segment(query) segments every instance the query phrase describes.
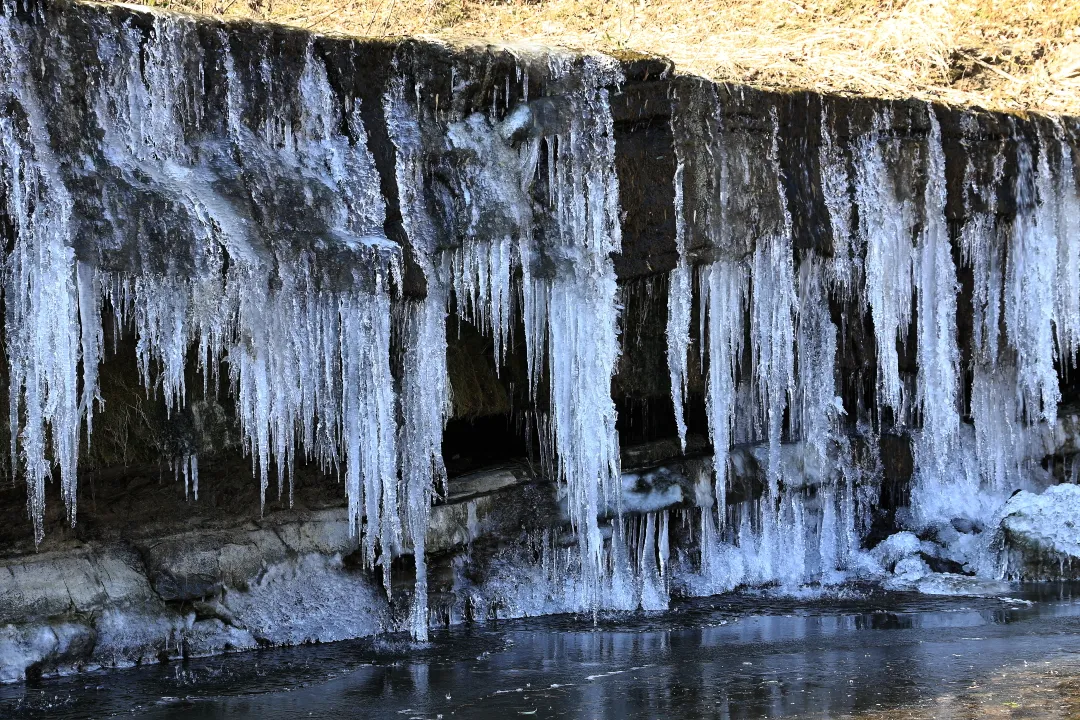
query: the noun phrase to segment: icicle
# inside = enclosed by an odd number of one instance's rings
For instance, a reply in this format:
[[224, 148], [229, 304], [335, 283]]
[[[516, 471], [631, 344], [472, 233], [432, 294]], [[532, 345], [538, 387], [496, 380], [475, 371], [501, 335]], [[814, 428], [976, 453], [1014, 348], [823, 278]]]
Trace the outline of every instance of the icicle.
[[977, 364], [993, 366], [997, 362], [1003, 294], [1004, 262], [1004, 237], [997, 226], [997, 192], [1004, 176], [1005, 156], [1000, 150], [993, 156], [992, 175], [986, 187], [980, 187], [969, 157], [966, 169], [966, 184], [969, 192], [982, 195], [985, 208], [972, 211], [960, 234], [960, 244], [964, 263], [972, 268], [973, 284], [972, 301], [973, 319], [973, 341]]
[[197, 454], [193, 453], [188, 456], [188, 473], [190, 478], [194, 499], [197, 503], [199, 492], [199, 481], [198, 458]]
[[[451, 409], [446, 364], [447, 277], [451, 267], [435, 261], [436, 237], [432, 221], [423, 200], [423, 149], [419, 125], [411, 106], [405, 99], [405, 83], [397, 78], [383, 101], [388, 127], [397, 152], [396, 177], [403, 224], [427, 280], [427, 295], [422, 301], [406, 302], [403, 341], [401, 408], [402, 421], [399, 446], [401, 476], [405, 500], [406, 529], [412, 545], [416, 575], [409, 631], [415, 640], [423, 642], [428, 638], [427, 574], [425, 548], [433, 489], [436, 483], [447, 483], [442, 454], [442, 433]], [[483, 297], [492, 302], [490, 293], [470, 293], [458, 299]], [[496, 311], [497, 323], [502, 323], [501, 311]]]
[[828, 297], [825, 291], [825, 276], [824, 265], [814, 254], [810, 254], [800, 263], [798, 282], [798, 310], [796, 324], [796, 346], [798, 354], [798, 367], [796, 389], [796, 402], [792, 409], [792, 425], [795, 432], [816, 454], [820, 468], [826, 467], [828, 462], [828, 443], [833, 433], [838, 415], [844, 412], [840, 398], [836, 395], [836, 370], [837, 330], [831, 319]]
[[1018, 476], [1021, 454], [1021, 412], [1017, 400], [1017, 372], [1015, 364], [1005, 358], [999, 358], [993, 366], [983, 362], [976, 363], [972, 384], [970, 405], [975, 428], [975, 448], [981, 479], [994, 491], [1004, 494], [1013, 487]]
[[512, 291], [513, 269], [517, 261], [514, 255], [514, 237], [531, 230], [532, 218], [528, 191], [535, 159], [532, 145], [525, 143], [517, 150], [510, 141], [526, 128], [531, 119], [528, 107], [520, 106], [499, 124], [480, 114], [474, 114], [447, 127], [447, 140], [460, 158], [459, 166], [465, 188], [462, 199], [465, 206], [465, 216], [462, 220], [463, 245], [454, 254], [452, 279], [458, 314], [482, 331], [491, 334], [495, 348], [496, 369], [501, 365], [512, 326]]
[[1066, 132], [1059, 119], [1054, 122], [1055, 140], [1059, 150], [1060, 156], [1053, 173], [1055, 179], [1053, 208], [1056, 212], [1056, 224], [1058, 256], [1056, 286], [1055, 324], [1059, 356], [1062, 366], [1075, 365], [1080, 348], [1080, 194], [1077, 187], [1072, 148], [1067, 141]]
[[856, 196], [859, 214], [859, 230], [862, 244], [866, 247], [865, 270], [865, 292], [871, 311], [877, 348], [878, 406], [890, 406], [900, 419], [904, 401], [900, 376], [897, 342], [906, 338], [910, 318], [913, 289], [913, 239], [916, 216], [912, 201], [902, 197], [886, 152], [895, 153], [895, 142], [885, 135], [892, 121], [890, 112], [875, 116], [873, 129], [858, 139], [854, 146], [856, 173]]
[[769, 159], [776, 169], [776, 188], [783, 211], [783, 224], [778, 235], [768, 235], [758, 238], [755, 244], [751, 268], [752, 289], [750, 302], [751, 360], [755, 384], [755, 392], [766, 429], [769, 448], [768, 478], [770, 499], [776, 498], [780, 474], [780, 447], [782, 426], [789, 399], [794, 393], [794, 314], [796, 302], [792, 250], [791, 219], [787, 210], [780, 178], [777, 142], [778, 127], [774, 113], [773, 122], [773, 135]]
[[831, 486], [825, 486], [820, 489], [820, 501], [822, 508], [822, 516], [819, 534], [819, 545], [820, 571], [823, 581], [828, 581], [829, 575], [840, 568], [840, 548], [841, 542], [838, 525], [837, 510], [837, 501], [835, 488]]
[[981, 480], [995, 492], [1002, 493], [1015, 482], [1019, 468], [1017, 439], [1021, 412], [1017, 402], [1016, 369], [1012, 351], [1001, 343], [1001, 321], [1004, 280], [1006, 234], [1000, 226], [997, 216], [997, 196], [1004, 176], [1005, 156], [1000, 147], [991, 160], [990, 177], [980, 182], [970, 158], [965, 171], [966, 188], [973, 200], [969, 208], [969, 216], [960, 233], [960, 246], [964, 263], [971, 268], [973, 284], [971, 299], [973, 356], [970, 410], [975, 432], [975, 453]]
[[647, 513], [645, 517], [645, 531], [640, 547], [638, 565], [638, 572], [641, 584], [641, 596], [640, 605], [641, 609], [649, 611], [666, 610], [668, 605], [668, 599], [663, 582], [662, 575], [657, 566], [657, 513]]
[[442, 456], [442, 432], [448, 412], [448, 396], [446, 384], [446, 298], [437, 285], [429, 282], [427, 297], [422, 301], [409, 304], [406, 308], [401, 406], [403, 415], [400, 446], [401, 479], [404, 486], [406, 528], [412, 543], [416, 573], [416, 580], [410, 631], [415, 640], [426, 641], [428, 621], [425, 546], [433, 487], [446, 479]]
[[692, 296], [690, 267], [686, 255], [686, 226], [684, 200], [684, 165], [680, 162], [674, 175], [675, 197], [675, 214], [676, 246], [678, 255], [677, 266], [670, 272], [666, 336], [667, 340], [667, 356], [671, 387], [671, 393], [681, 450], [686, 451], [686, 423], [684, 410], [687, 380], [687, 367]]
[[1032, 149], [1025, 143], [1019, 144], [1016, 193], [1018, 209], [1012, 230], [1006, 263], [1004, 311], [1006, 339], [1017, 352], [1018, 393], [1025, 418], [1054, 422], [1060, 395], [1054, 361], [1053, 328], [1058, 251], [1055, 233], [1057, 219], [1051, 211], [1052, 181], [1045, 144], [1040, 138], [1037, 161], [1032, 159]]
[[745, 265], [738, 261], [722, 259], [702, 268], [700, 272], [700, 289], [702, 321], [705, 327], [702, 333], [702, 343], [708, 350], [706, 402], [710, 434], [714, 455], [714, 481], [718, 512], [722, 523], [725, 509], [729, 451], [732, 444], [732, 429], [736, 408], [736, 371], [742, 354], [745, 310], [747, 291], [747, 274]]
[[100, 279], [96, 270], [87, 263], [78, 262], [76, 273], [77, 278], [80, 334], [80, 347], [82, 371], [82, 389], [79, 413], [85, 418], [87, 446], [91, 442], [92, 424], [95, 402], [100, 406], [103, 402], [99, 393], [98, 371], [101, 360], [104, 341], [101, 313], [101, 294]]
[[925, 193], [923, 231], [918, 242], [915, 264], [915, 279], [917, 294], [917, 395], [922, 414], [922, 432], [919, 441], [925, 444], [925, 451], [934, 461], [939, 471], [943, 470], [945, 459], [956, 445], [960, 427], [959, 404], [959, 353], [957, 345], [956, 298], [958, 287], [945, 215], [946, 194], [944, 157], [939, 123], [932, 107], [928, 107], [930, 126], [928, 141], [927, 181]]
[[851, 176], [842, 150], [837, 144], [829, 119], [829, 113], [823, 109], [821, 120], [821, 145], [819, 149], [819, 164], [822, 190], [831, 229], [832, 253], [828, 265], [829, 284], [845, 299], [859, 290], [858, 284], [861, 279], [863, 250], [860, 245], [861, 235], [853, 229], [853, 208], [851, 196]]
[[33, 88], [26, 82], [32, 75], [25, 49], [29, 44], [18, 34], [12, 14], [0, 15], [0, 101], [7, 109], [0, 118], [0, 186], [7, 198], [7, 211], [14, 234], [14, 245], [4, 264], [5, 338], [9, 369], [9, 421], [12, 472], [21, 468], [27, 484], [28, 506], [36, 543], [43, 539], [44, 485], [53, 464], [59, 466], [62, 492], [70, 524], [76, 521], [77, 463], [81, 417], [92, 412], [89, 400], [80, 405], [77, 377], [80, 350], [84, 351], [84, 398], [96, 397], [97, 329], [88, 327], [80, 334], [80, 311], [87, 322], [94, 320], [93, 303], [80, 306], [75, 260], [70, 227], [73, 201], [61, 178], [59, 165], [50, 148], [42, 107]]
[[659, 566], [661, 578], [665, 584], [669, 581], [670, 543], [669, 516], [669, 510], [664, 510], [660, 512], [660, 520], [658, 546]]

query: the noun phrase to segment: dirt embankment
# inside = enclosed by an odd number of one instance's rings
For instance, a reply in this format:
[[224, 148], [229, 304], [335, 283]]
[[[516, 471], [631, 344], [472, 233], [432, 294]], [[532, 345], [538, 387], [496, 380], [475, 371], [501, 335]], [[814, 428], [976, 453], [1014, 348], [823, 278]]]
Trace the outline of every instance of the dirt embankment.
[[369, 36], [411, 35], [504, 42], [529, 42], [603, 50], [655, 53], [671, 57], [682, 71], [718, 79], [769, 87], [791, 87], [889, 97], [917, 97], [1004, 110], [1036, 110], [1080, 114], [1080, 4], [1070, 0], [725, 0], [662, 2], [643, 0], [285, 0], [144, 0], [159, 8], [283, 23], [320, 31]]

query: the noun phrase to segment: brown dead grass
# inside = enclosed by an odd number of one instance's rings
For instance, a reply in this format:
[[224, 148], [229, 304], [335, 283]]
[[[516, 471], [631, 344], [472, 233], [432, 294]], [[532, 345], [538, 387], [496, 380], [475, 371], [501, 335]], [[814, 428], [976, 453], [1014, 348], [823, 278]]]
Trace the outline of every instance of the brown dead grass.
[[506, 42], [523, 41], [611, 51], [628, 50], [669, 56], [683, 72], [767, 87], [797, 87], [889, 97], [910, 96], [1010, 110], [1035, 109], [1080, 114], [1080, 0], [696, 0], [689, 2], [659, 2], [644, 0], [315, 0], [143, 0], [162, 8], [278, 22], [316, 30], [368, 36], [407, 35]]

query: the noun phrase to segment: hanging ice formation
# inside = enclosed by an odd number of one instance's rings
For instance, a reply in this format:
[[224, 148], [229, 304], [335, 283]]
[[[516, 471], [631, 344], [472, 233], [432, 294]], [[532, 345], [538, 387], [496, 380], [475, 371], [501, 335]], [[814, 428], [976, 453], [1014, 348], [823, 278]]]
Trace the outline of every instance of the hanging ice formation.
[[[418, 640], [428, 635], [427, 530], [438, 489], [448, 489], [441, 445], [452, 399], [446, 364], [449, 312], [491, 337], [495, 367], [512, 378], [516, 346], [524, 345], [532, 413], [574, 542], [548, 534], [538, 549], [544, 589], [562, 609], [665, 607], [681, 557], [669, 545], [679, 532], [695, 537], [693, 592], [712, 592], [744, 583], [832, 582], [865, 568], [860, 546], [877, 493], [882, 437], [914, 440], [911, 504], [896, 516], [920, 532], [961, 517], [987, 524], [1013, 490], [1044, 476], [1029, 435], [1055, 432], [1062, 376], [1074, 371], [1080, 347], [1080, 215], [1073, 127], [1064, 120], [1001, 118], [992, 154], [956, 145], [987, 143], [975, 114], [956, 133], [952, 111], [918, 104], [793, 99], [682, 78], [672, 79], [673, 187], [676, 261], [667, 279], [666, 355], [677, 442], [687, 452], [689, 423], [709, 428], [712, 481], [675, 511], [639, 508], [624, 517], [613, 377], [620, 351], [614, 256], [622, 245], [613, 113], [607, 90], [623, 82], [621, 66], [610, 58], [552, 53], [526, 57], [506, 89], [452, 75], [442, 108], [401, 49], [384, 96], [361, 104], [325, 41], [290, 34], [291, 50], [256, 32], [247, 46], [226, 28], [148, 13], [139, 22], [81, 19], [91, 52], [77, 58], [5, 7], [0, 17], [0, 227], [9, 241], [3, 264], [11, 470], [25, 478], [35, 538], [42, 539], [46, 480], [57, 470], [69, 521], [76, 521], [77, 458], [102, 402], [97, 369], [107, 354], [102, 315], [133, 337], [140, 380], [175, 413], [191, 400], [197, 370], [207, 394], [228, 383], [261, 492], [291, 493], [293, 465], [307, 460], [343, 478], [350, 522], [368, 567], [381, 569], [388, 590], [391, 557], [412, 552], [417, 571], [408, 627]], [[390, 235], [408, 242], [410, 270], [419, 269], [425, 292], [403, 297], [403, 249], [387, 238], [384, 186], [395, 183], [401, 225], [390, 211]], [[199, 495], [200, 447], [183, 444], [165, 458], [187, 494]], [[45, 87], [76, 93], [82, 126], [73, 134]], [[970, 354], [966, 329], [953, 244], [971, 276]], [[380, 178], [371, 149], [393, 156], [393, 174]], [[699, 343], [703, 385], [688, 354]], [[371, 147], [361, 114], [374, 121]], [[963, 156], [963, 178], [948, 166]]]
[[59, 176], [59, 164], [42, 132], [45, 118], [34, 87], [19, 81], [30, 73], [18, 30], [7, 14], [0, 17], [0, 103], [6, 109], [0, 116], [0, 186], [7, 198], [7, 210], [17, 241], [4, 263], [5, 336], [9, 370], [10, 461], [13, 472], [20, 468], [27, 482], [29, 508], [37, 542], [43, 537], [44, 485], [54, 463], [58, 466], [69, 523], [76, 520], [77, 461], [82, 418], [91, 413], [96, 389], [85, 384], [97, 370], [83, 373], [84, 390], [80, 401], [78, 386], [79, 359], [93, 365], [99, 352], [96, 331], [79, 332], [80, 313], [92, 322], [94, 310], [80, 305], [80, 290], [93, 283], [85, 270], [76, 278], [71, 222], [72, 200]]
[[[721, 99], [707, 89], [678, 99], [673, 121], [679, 169], [676, 178], [676, 223], [680, 261], [672, 276], [672, 295], [669, 300], [668, 351], [677, 413], [681, 413], [677, 380], [684, 371], [686, 342], [678, 335], [688, 323], [690, 296], [676, 297], [677, 279], [688, 259], [687, 248], [711, 259], [698, 269], [700, 334], [706, 377], [707, 420], [712, 443], [716, 509], [702, 512], [701, 567], [706, 590], [715, 591], [743, 582], [800, 582], [811, 570], [807, 561], [832, 548], [833, 530], [825, 547], [808, 552], [808, 542], [815, 537], [808, 529], [804, 498], [785, 469], [790, 459], [781, 444], [786, 416], [790, 414], [791, 433], [816, 452], [814, 474], [824, 472], [837, 410], [833, 376], [837, 343], [824, 289], [825, 265], [811, 254], [802, 260], [796, 277], [791, 223], [782, 182], [778, 147], [779, 119], [774, 113], [763, 127], [745, 127], [724, 113]], [[744, 502], [730, 513], [727, 500], [730, 451], [735, 441], [765, 439], [764, 484], [760, 500]], [[835, 527], [834, 494], [822, 493], [828, 499], [822, 509]], [[748, 326], [750, 346], [745, 354], [743, 344]], [[835, 550], [828, 561], [835, 567]]]
[[[569, 127], [545, 137], [549, 207], [541, 224], [543, 236], [527, 239], [521, 248], [525, 329], [534, 387], [541, 356], [547, 354], [550, 391], [551, 434], [557, 455], [557, 476], [565, 485], [570, 520], [576, 531], [587, 592], [594, 592], [603, 575], [603, 542], [596, 516], [603, 506], [617, 505], [620, 488], [620, 455], [610, 383], [618, 355], [616, 284], [611, 254], [622, 250], [613, 126], [605, 87], [618, 79], [617, 65], [605, 58], [591, 57], [579, 71], [581, 87], [570, 93]], [[569, 78], [572, 64], [564, 59], [554, 70], [555, 77]]]
[[405, 94], [405, 83], [398, 78], [392, 85], [383, 103], [387, 122], [396, 150], [396, 179], [404, 229], [414, 249], [427, 285], [425, 299], [406, 303], [405, 310], [403, 377], [401, 403], [402, 422], [400, 448], [401, 475], [406, 501], [406, 530], [413, 550], [416, 578], [409, 630], [415, 639], [426, 642], [428, 634], [427, 577], [425, 547], [433, 490], [437, 483], [445, 486], [446, 474], [442, 454], [442, 433], [451, 408], [446, 366], [446, 328], [450, 259], [439, 252], [436, 229], [427, 209], [423, 195], [423, 140], [418, 120]]
[[[73, 176], [105, 181], [100, 210], [113, 232], [114, 246], [85, 249], [89, 260], [78, 263], [64, 179], [40, 132], [49, 126], [37, 108], [28, 71], [5, 72], [5, 96], [29, 115], [22, 129], [4, 120], [6, 187], [16, 198], [29, 191], [38, 194], [32, 214], [17, 230], [5, 287], [12, 382], [23, 389], [25, 413], [11, 403], [12, 449], [20, 447], [39, 539], [43, 506], [42, 482], [48, 471], [45, 429], [62, 472], [69, 516], [75, 520], [74, 478], [79, 426], [85, 416], [89, 432], [96, 390], [96, 365], [101, 360], [100, 303], [104, 293], [121, 323], [134, 325], [140, 374], [148, 387], [160, 389], [169, 409], [185, 402], [188, 347], [196, 347], [204, 378], [215, 378], [219, 361], [227, 361], [244, 439], [265, 493], [274, 464], [279, 494], [298, 452], [334, 468], [341, 457], [353, 531], [363, 531], [366, 560], [389, 570], [388, 554], [400, 543], [396, 408], [390, 364], [390, 288], [399, 252], [383, 235], [384, 206], [357, 107], [340, 107], [321, 62], [309, 48], [298, 78], [276, 78], [268, 65], [236, 67], [223, 35], [220, 73], [225, 113], [213, 116], [204, 107], [203, 51], [192, 20], [154, 16], [150, 39], [134, 28], [100, 41], [86, 96], [101, 133], [101, 148], [88, 167], [71, 169]], [[247, 106], [242, 86], [256, 87], [276, 99], [280, 114], [260, 117]], [[20, 28], [3, 15], [4, 66], [16, 68]], [[135, 272], [111, 272], [111, 252], [137, 252]], [[175, 462], [198, 493], [197, 458], [190, 449]], [[418, 431], [409, 429], [403, 439], [412, 444]], [[308, 201], [290, 205], [298, 190]], [[82, 392], [76, 395], [80, 357]], [[271, 212], [251, 213], [256, 205]]]
[[865, 246], [865, 297], [871, 311], [877, 354], [878, 381], [876, 393], [878, 406], [891, 408], [898, 423], [905, 421], [908, 398], [903, 397], [897, 343], [906, 341], [910, 319], [913, 290], [914, 234], [917, 218], [914, 198], [905, 195], [892, 170], [900, 164], [902, 147], [899, 141], [886, 132], [892, 122], [891, 114], [882, 113], [875, 116], [873, 128], [858, 139], [854, 152], [856, 156], [855, 196], [859, 214], [859, 231]]
[[[592, 55], [578, 60], [554, 54], [547, 58], [550, 84], [563, 90], [558, 99], [565, 107], [554, 108], [552, 99], [519, 103], [503, 118], [478, 113], [452, 118], [440, 131], [456, 161], [455, 174], [463, 206], [451, 215], [462, 246], [448, 250], [450, 277], [436, 280], [452, 289], [457, 313], [494, 337], [496, 362], [501, 363], [514, 323], [512, 282], [520, 270], [520, 309], [525, 335], [529, 380], [534, 397], [546, 376], [549, 443], [556, 455], [555, 474], [563, 489], [570, 521], [577, 534], [586, 607], [599, 607], [599, 586], [605, 574], [604, 541], [596, 518], [603, 508], [618, 505], [619, 453], [610, 383], [618, 354], [616, 286], [611, 254], [620, 251], [617, 181], [614, 172], [614, 141], [606, 87], [618, 81], [617, 65], [608, 58]], [[404, 180], [406, 197], [420, 196], [417, 177]], [[420, 217], [426, 209], [403, 207], [403, 213]], [[399, 152], [408, 141], [398, 140]]]
[[687, 366], [691, 320], [692, 288], [692, 276], [686, 248], [687, 230], [685, 218], [682, 211], [684, 200], [684, 164], [679, 162], [674, 177], [675, 205], [677, 210], [675, 218], [675, 237], [677, 257], [677, 266], [670, 272], [666, 331], [667, 339], [667, 357], [671, 387], [671, 394], [679, 441], [682, 451], [686, 450], [686, 437], [685, 400], [687, 388]]

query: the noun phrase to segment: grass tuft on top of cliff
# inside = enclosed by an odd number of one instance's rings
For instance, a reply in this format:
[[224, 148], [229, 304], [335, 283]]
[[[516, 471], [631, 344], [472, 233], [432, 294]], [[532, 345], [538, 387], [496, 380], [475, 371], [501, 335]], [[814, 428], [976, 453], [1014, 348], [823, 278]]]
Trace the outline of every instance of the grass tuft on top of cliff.
[[609, 51], [634, 51], [668, 56], [682, 72], [763, 87], [792, 87], [884, 97], [919, 97], [948, 103], [1017, 111], [1036, 110], [1080, 114], [1080, 0], [698, 0], [694, 2], [661, 2], [642, 0], [342, 0], [142, 0], [158, 8], [282, 23], [319, 31], [378, 37], [407, 35], [458, 40], [521, 41]]

